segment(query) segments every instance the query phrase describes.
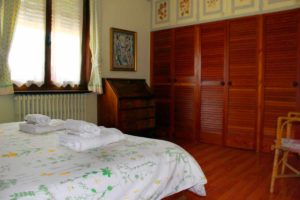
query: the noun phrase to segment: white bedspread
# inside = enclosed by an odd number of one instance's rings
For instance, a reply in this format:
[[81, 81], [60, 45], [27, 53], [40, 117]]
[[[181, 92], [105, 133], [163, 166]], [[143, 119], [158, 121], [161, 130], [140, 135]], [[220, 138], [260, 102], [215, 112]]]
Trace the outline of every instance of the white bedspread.
[[131, 200], [137, 199], [142, 200], [147, 199], [156, 200], [189, 188], [200, 195], [205, 195], [204, 185], [207, 181], [201, 169], [196, 161], [184, 150], [178, 146], [169, 142], [126, 135], [125, 140], [109, 145], [105, 147], [79, 153], [58, 145], [58, 135], [63, 132], [50, 133], [43, 135], [35, 135], [23, 133], [18, 131], [18, 123], [8, 123], [6, 124], [0, 124], [0, 199], [3, 200], [9, 199], [14, 200], [35, 200], [51, 199], [59, 200], [63, 199], [74, 200], [84, 199]]

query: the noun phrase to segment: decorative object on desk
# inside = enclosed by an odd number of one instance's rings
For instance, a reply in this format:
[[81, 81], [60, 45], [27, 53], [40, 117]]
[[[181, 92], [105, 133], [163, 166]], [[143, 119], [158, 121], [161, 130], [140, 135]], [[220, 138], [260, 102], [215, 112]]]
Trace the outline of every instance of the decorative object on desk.
[[136, 71], [137, 47], [137, 33], [132, 31], [124, 30], [115, 28], [111, 28], [111, 70], [114, 71]]

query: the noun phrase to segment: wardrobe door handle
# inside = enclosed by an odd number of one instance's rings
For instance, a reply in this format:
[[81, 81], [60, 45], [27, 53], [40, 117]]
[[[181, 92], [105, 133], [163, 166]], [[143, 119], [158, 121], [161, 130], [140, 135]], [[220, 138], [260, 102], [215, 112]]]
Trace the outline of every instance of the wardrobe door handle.
[[228, 86], [232, 86], [232, 82], [230, 80], [228, 83]]
[[293, 81], [293, 85], [292, 83], [293, 87], [297, 87], [298, 86], [298, 82], [297, 81]]
[[221, 86], [224, 86], [225, 84], [224, 80], [223, 82], [222, 80], [220, 83]]

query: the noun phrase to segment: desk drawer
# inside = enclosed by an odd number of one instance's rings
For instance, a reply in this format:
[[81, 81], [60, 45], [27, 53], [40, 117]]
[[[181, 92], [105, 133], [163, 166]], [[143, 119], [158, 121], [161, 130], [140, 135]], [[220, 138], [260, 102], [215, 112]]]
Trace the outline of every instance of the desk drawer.
[[136, 120], [137, 121], [125, 122], [127, 121], [120, 122], [120, 129], [126, 133], [126, 131], [135, 131], [147, 129], [156, 127], [155, 126], [155, 120], [153, 117], [152, 119]]
[[120, 111], [120, 115], [119, 117], [120, 121], [126, 121], [128, 122], [142, 119], [153, 118], [155, 117], [155, 112], [154, 107], [147, 107], [149, 108], [132, 109], [126, 110], [122, 110]]
[[119, 104], [119, 108], [122, 109], [127, 109], [138, 108], [149, 107], [154, 106], [154, 101], [150, 99], [123, 99], [121, 100], [120, 100]]

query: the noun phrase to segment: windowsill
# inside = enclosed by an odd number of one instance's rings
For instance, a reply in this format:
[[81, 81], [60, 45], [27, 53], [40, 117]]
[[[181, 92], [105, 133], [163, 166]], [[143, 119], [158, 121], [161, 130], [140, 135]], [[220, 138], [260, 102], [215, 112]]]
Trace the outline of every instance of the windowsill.
[[26, 90], [22, 91], [14, 91], [14, 94], [64, 94], [69, 93], [67, 94], [74, 93], [91, 93], [90, 91], [86, 90]]
[[46, 85], [39, 87], [33, 84], [29, 87], [24, 86], [18, 87], [15, 84], [14, 87], [14, 93], [17, 94], [64, 94], [69, 93], [67, 94], [76, 93], [90, 93], [90, 90], [89, 92], [85, 84], [75, 86], [77, 87], [72, 87], [69, 85], [65, 87], [57, 87], [53, 85], [48, 86]]

